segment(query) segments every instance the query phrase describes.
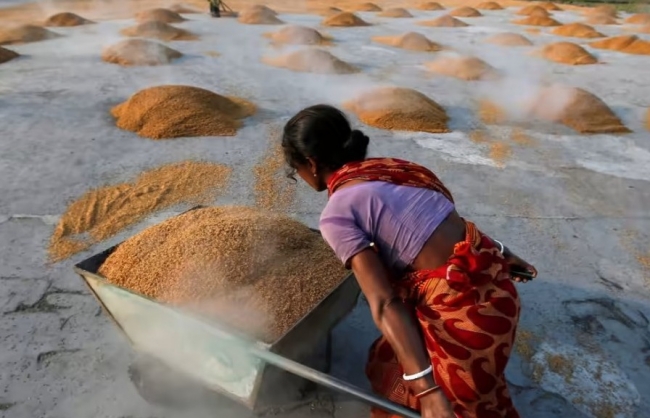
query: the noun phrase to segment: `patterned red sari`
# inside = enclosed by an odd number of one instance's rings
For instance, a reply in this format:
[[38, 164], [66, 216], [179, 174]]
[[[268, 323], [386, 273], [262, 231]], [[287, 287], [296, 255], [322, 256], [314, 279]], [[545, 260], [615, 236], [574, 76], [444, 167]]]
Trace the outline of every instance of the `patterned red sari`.
[[[507, 274], [508, 267], [503, 257], [490, 238], [480, 232], [473, 223], [466, 221], [466, 239], [455, 245], [454, 252], [447, 264], [434, 270], [416, 271], [393, 283], [397, 293], [413, 309], [421, 328], [427, 350], [432, 360], [435, 379], [451, 403], [456, 416], [466, 418], [519, 418], [511, 400], [504, 373], [514, 341], [520, 310], [520, 303], [514, 284]], [[337, 171], [327, 183], [330, 196], [339, 187], [349, 181], [383, 181], [395, 184], [427, 188], [440, 192], [453, 202], [452, 196], [439, 179], [427, 168], [402, 160], [384, 158], [347, 164]], [[403, 371], [391, 346], [385, 338], [381, 337], [371, 345], [366, 372], [374, 391], [395, 402], [420, 410], [419, 402], [402, 379]], [[372, 409], [372, 418], [392, 417], [378, 409]]]

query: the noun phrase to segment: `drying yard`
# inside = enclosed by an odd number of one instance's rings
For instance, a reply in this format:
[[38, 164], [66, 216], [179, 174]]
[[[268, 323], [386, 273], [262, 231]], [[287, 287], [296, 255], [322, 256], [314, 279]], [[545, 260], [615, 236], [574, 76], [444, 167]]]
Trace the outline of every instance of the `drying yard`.
[[[278, 0], [261, 5], [245, 0], [228, 2], [238, 15], [212, 19], [204, 2], [50, 0], [0, 7], [0, 389], [1, 418], [108, 418], [247, 417], [247, 412], [227, 402], [186, 411], [164, 409], [147, 404], [134, 389], [126, 372], [134, 353], [72, 270], [72, 265], [197, 204], [254, 206], [259, 210], [237, 214], [253, 225], [263, 211], [273, 212], [276, 225], [286, 214], [314, 228], [327, 197], [286, 179], [278, 141], [283, 123], [304, 106], [326, 102], [344, 108], [354, 124], [371, 137], [371, 155], [405, 158], [428, 166], [451, 188], [461, 214], [535, 264], [541, 277], [519, 287], [523, 308], [516, 348], [506, 372], [516, 405], [523, 417], [650, 417], [650, 131], [650, 14], [518, 1], [381, 2], [302, 0]], [[333, 332], [333, 375], [367, 388], [363, 370], [367, 348], [377, 335], [363, 297], [354, 311]], [[320, 389], [300, 403], [267, 413], [275, 416], [355, 418], [367, 414], [367, 407]], [[202, 228], [185, 228], [171, 245], [191, 241], [203, 246]], [[141, 290], [157, 296], [154, 272]], [[156, 267], [163, 271], [179, 266], [167, 259]], [[301, 268], [295, 260], [284, 269]], [[120, 270], [120, 263], [105, 268]]]

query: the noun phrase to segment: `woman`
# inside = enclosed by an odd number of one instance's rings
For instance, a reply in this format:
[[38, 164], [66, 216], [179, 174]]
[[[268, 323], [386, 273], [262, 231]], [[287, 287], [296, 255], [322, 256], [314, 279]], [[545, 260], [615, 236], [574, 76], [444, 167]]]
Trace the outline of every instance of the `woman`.
[[[396, 159], [365, 159], [369, 139], [360, 130], [352, 130], [344, 114], [332, 106], [318, 105], [301, 110], [284, 127], [282, 146], [292, 179], [295, 172], [316, 191], [328, 190], [329, 200], [320, 218], [320, 229], [325, 239], [345, 265], [352, 269], [369, 303], [373, 318], [383, 336], [372, 345], [366, 370], [374, 391], [395, 402], [421, 411], [423, 417], [474, 417], [483, 418], [519, 416], [510, 399], [504, 372], [513, 343], [520, 310], [519, 298], [512, 280], [525, 281], [536, 276], [535, 268], [515, 255], [498, 241], [491, 239], [457, 214], [451, 194], [432, 172], [422, 166]], [[373, 418], [391, 416], [385, 412], [373, 408]]]

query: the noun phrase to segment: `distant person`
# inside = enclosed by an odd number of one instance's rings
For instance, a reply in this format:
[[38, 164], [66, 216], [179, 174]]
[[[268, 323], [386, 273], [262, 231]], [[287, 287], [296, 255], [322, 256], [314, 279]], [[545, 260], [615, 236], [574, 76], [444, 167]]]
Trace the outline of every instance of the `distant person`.
[[[316, 105], [302, 110], [285, 125], [282, 140], [283, 151], [292, 177], [296, 173], [316, 191], [328, 191], [329, 200], [320, 217], [320, 232], [341, 261], [353, 271], [369, 303], [374, 321], [383, 335], [371, 346], [366, 372], [374, 391], [395, 402], [419, 410], [424, 418], [466, 418], [519, 417], [510, 397], [504, 373], [513, 345], [520, 312], [520, 302], [514, 282], [525, 282], [538, 275], [534, 267], [516, 255], [500, 242], [485, 235], [472, 223], [459, 216], [450, 192], [433, 173], [424, 167], [406, 161], [389, 158], [366, 158], [369, 138], [358, 130], [352, 130], [344, 114], [332, 106]], [[372, 418], [389, 417], [389, 413], [373, 408]]]
[[210, 5], [210, 13], [212, 17], [216, 17], [219, 18], [220, 16], [220, 0], [208, 0]]

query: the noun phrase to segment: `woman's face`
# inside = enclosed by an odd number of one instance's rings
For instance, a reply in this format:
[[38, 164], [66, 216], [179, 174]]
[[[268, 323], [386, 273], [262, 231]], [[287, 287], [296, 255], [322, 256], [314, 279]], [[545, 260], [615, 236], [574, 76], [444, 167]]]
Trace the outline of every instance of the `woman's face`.
[[297, 174], [310, 186], [315, 190], [320, 192], [326, 189], [326, 186], [318, 173], [316, 169], [316, 165], [311, 161], [307, 163], [299, 166], [296, 169]]

